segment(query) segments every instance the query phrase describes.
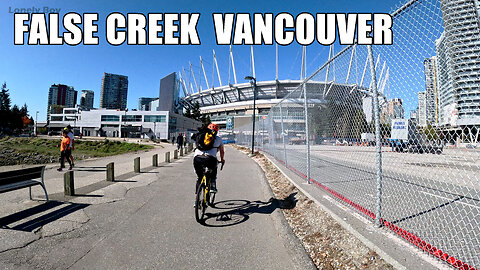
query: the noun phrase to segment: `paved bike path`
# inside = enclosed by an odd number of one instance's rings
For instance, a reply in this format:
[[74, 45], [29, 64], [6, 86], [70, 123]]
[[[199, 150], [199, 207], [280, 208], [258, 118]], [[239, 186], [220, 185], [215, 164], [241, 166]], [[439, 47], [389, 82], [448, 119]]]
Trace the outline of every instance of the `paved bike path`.
[[[288, 244], [277, 229], [279, 223], [274, 211], [281, 211], [269, 202], [270, 198], [263, 185], [262, 172], [252, 160], [243, 154], [229, 147], [226, 155], [227, 165], [219, 174], [216, 209], [208, 208], [207, 212], [212, 213], [203, 226], [195, 221], [193, 204], [194, 198], [194, 175], [191, 155], [169, 165], [138, 175], [119, 185], [129, 184], [138, 186], [126, 190], [124, 199], [107, 203], [92, 204], [82, 210], [89, 219], [80, 227], [68, 232], [40, 239], [23, 248], [0, 253], [0, 262], [13, 269], [211, 269], [304, 269], [308, 263], [298, 263], [298, 249], [287, 248]], [[116, 184], [108, 187], [110, 190], [102, 194], [115, 193]], [[88, 199], [95, 200], [94, 193], [91, 198], [78, 198], [88, 204]], [[148, 183], [141, 187], [140, 182]]]

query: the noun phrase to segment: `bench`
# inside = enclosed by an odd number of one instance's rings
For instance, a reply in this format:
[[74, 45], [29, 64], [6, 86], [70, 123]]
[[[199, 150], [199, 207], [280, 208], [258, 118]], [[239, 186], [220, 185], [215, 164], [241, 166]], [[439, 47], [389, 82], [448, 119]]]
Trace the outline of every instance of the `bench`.
[[48, 196], [44, 182], [44, 174], [45, 166], [39, 166], [35, 167], [17, 170], [8, 171], [4, 172], [0, 172], [0, 193], [2, 193], [19, 189], [29, 187], [30, 195], [30, 199], [32, 199], [31, 187], [36, 185], [40, 185], [43, 189], [45, 193], [48, 202]]

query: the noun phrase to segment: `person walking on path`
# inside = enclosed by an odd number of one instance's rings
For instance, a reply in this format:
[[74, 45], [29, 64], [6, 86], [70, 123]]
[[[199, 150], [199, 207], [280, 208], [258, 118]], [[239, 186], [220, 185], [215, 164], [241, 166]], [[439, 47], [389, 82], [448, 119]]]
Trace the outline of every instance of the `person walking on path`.
[[74, 149], [74, 135], [72, 129], [70, 125], [69, 125], [64, 129], [67, 129], [67, 135], [70, 139], [70, 155], [66, 158], [71, 160], [71, 166], [74, 167], [73, 151]]
[[182, 133], [180, 133], [177, 138], [176, 140], [177, 144], [177, 150], [180, 150], [180, 148], [183, 148], [184, 137], [183, 137]]
[[62, 133], [63, 138], [62, 139], [60, 146], [60, 153], [61, 151], [60, 160], [60, 168], [56, 169], [59, 171], [63, 171], [62, 170], [65, 166], [65, 158], [68, 162], [70, 166], [68, 170], [72, 170], [72, 164], [69, 158], [68, 158], [70, 154], [71, 156], [70, 142], [71, 142], [69, 137], [68, 136], [68, 131], [64, 130]]

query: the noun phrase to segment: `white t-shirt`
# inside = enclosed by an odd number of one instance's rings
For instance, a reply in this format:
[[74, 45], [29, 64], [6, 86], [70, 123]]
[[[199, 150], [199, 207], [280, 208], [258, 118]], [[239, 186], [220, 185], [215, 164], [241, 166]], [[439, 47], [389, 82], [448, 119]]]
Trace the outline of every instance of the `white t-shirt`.
[[199, 150], [198, 147], [195, 151], [194, 156], [203, 155], [205, 154], [210, 155], [216, 157], [218, 151], [218, 147], [223, 146], [223, 142], [221, 138], [219, 136], [215, 136], [215, 140], [212, 149], [203, 151], [204, 150]]
[[69, 144], [71, 150], [72, 146], [74, 138], [74, 134], [72, 132], [68, 132], [67, 135], [70, 139], [70, 146]]

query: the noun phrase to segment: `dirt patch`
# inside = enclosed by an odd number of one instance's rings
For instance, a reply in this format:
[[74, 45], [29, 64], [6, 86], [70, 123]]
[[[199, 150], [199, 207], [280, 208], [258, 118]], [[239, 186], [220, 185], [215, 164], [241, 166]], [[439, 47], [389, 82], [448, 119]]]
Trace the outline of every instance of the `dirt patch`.
[[[282, 209], [284, 215], [293, 231], [303, 244], [305, 249], [318, 269], [394, 269], [391, 265], [386, 262], [354, 236], [337, 223], [334, 219], [300, 191], [266, 158], [262, 154], [258, 153], [253, 159], [260, 165], [264, 172], [275, 197], [280, 200], [285, 200], [288, 198], [296, 200], [295, 207], [290, 209], [287, 207]], [[246, 153], [249, 153], [249, 149], [237, 146], [236, 148]], [[292, 193], [296, 193], [293, 199]]]

